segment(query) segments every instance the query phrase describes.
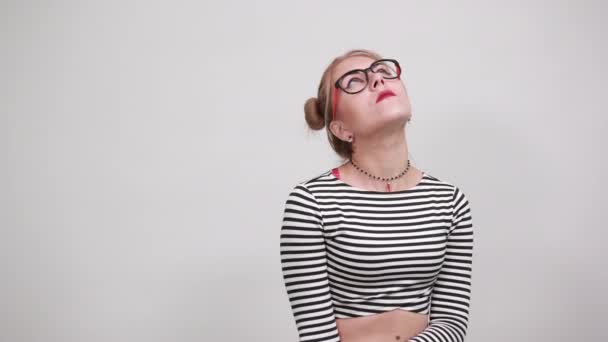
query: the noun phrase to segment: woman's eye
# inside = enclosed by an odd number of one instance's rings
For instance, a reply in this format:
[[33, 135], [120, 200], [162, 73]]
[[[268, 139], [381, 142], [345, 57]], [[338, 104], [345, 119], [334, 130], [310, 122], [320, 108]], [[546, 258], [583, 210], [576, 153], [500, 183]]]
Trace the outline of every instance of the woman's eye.
[[365, 82], [362, 79], [358, 78], [354, 78], [350, 79], [347, 86], [350, 87], [353, 82]]

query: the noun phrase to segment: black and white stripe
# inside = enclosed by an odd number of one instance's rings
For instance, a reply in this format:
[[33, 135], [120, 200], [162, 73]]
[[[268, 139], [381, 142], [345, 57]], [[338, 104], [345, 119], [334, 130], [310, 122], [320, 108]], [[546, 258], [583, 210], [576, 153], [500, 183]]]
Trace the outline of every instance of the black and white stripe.
[[391, 192], [368, 191], [345, 183], [328, 171], [316, 177], [296, 184], [286, 200], [280, 238], [280, 248], [283, 276], [300, 341], [335, 342], [340, 341], [335, 318], [361, 317], [396, 309], [431, 315], [428, 327], [408, 342], [464, 342], [468, 324], [473, 248], [473, 226], [469, 202], [464, 193], [456, 186], [425, 173], [420, 183], [407, 190]]

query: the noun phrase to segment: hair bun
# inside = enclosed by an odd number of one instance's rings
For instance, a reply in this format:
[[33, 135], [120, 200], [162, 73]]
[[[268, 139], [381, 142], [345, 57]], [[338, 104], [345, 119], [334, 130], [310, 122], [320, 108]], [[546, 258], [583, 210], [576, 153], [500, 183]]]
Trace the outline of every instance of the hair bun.
[[317, 98], [313, 97], [307, 99], [304, 105], [305, 119], [310, 128], [314, 130], [318, 130], [322, 129], [325, 125], [325, 121], [324, 117], [322, 113], [319, 109], [319, 103]]

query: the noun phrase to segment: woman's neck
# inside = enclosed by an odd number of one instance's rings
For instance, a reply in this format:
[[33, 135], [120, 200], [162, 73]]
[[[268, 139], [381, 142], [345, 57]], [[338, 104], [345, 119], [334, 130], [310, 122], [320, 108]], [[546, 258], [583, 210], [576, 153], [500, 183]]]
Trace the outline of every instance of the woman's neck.
[[397, 133], [392, 135], [385, 136], [381, 139], [367, 140], [364, 138], [357, 137], [354, 148], [355, 151], [352, 156], [353, 160], [358, 167], [363, 170], [374, 176], [388, 178], [396, 176], [403, 172], [407, 165], [407, 161], [409, 157], [408, 148], [404, 129]]

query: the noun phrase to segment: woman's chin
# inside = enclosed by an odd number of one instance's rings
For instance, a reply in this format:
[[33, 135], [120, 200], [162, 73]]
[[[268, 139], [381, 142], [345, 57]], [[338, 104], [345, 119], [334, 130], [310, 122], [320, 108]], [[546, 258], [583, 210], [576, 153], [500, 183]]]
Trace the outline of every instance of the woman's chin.
[[411, 119], [411, 112], [409, 108], [405, 109], [401, 108], [395, 108], [393, 109], [384, 111], [378, 115], [383, 118], [384, 120], [393, 122], [395, 121], [402, 122], [406, 122], [410, 117]]
[[394, 112], [384, 113], [379, 113], [375, 120], [366, 126], [370, 132], [384, 132], [386, 133], [393, 130], [398, 127], [402, 127], [406, 125], [408, 119], [411, 115], [407, 112], [399, 111]]

